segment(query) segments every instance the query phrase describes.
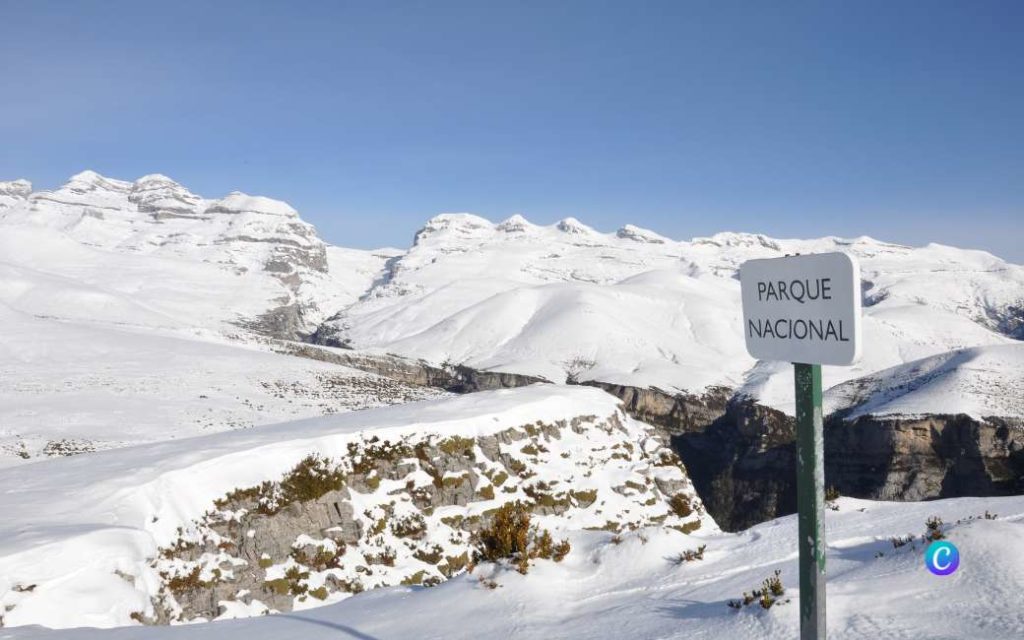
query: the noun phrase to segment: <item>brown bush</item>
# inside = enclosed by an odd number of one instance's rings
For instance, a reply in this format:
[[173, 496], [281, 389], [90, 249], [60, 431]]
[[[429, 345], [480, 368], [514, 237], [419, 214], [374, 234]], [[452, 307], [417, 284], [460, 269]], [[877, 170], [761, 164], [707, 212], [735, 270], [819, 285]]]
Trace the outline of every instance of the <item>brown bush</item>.
[[283, 503], [312, 501], [329, 492], [341, 489], [344, 483], [344, 475], [337, 466], [333, 465], [330, 461], [315, 453], [308, 456], [298, 463], [280, 482]]
[[496, 510], [489, 524], [474, 534], [473, 542], [477, 549], [474, 560], [479, 561], [498, 562], [504, 560], [515, 561], [518, 572], [526, 574], [529, 567], [529, 560], [534, 558], [549, 559], [559, 562], [568, 554], [571, 548], [567, 540], [556, 543], [548, 530], [539, 530], [531, 525], [531, 517], [528, 505], [518, 501], [506, 503]]
[[693, 510], [691, 506], [689, 498], [683, 494], [676, 494], [670, 499], [669, 504], [670, 507], [673, 512], [680, 517], [685, 518], [692, 514]]

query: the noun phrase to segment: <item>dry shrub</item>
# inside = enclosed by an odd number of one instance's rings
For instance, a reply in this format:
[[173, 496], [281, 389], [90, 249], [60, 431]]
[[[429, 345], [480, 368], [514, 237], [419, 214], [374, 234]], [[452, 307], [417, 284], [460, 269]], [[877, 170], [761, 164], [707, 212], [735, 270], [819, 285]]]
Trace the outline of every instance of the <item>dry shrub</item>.
[[318, 454], [314, 453], [308, 456], [298, 463], [281, 481], [282, 500], [284, 503], [312, 501], [332, 491], [340, 490], [344, 483], [344, 475], [339, 468]]
[[528, 505], [520, 501], [504, 503], [494, 514], [490, 523], [474, 534], [473, 541], [476, 548], [475, 561], [499, 562], [504, 561], [513, 561], [521, 574], [527, 574], [530, 559], [537, 558], [549, 559], [559, 562], [568, 554], [571, 547], [566, 539], [556, 544], [548, 530], [539, 530], [531, 525], [531, 517]]

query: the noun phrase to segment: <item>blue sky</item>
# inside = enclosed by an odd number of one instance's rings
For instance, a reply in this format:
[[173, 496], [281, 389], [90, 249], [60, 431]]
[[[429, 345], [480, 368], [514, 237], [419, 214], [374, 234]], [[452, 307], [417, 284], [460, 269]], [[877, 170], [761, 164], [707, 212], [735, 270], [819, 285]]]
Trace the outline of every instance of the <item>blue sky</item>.
[[681, 239], [727, 230], [762, 232], [775, 236], [868, 235], [915, 245], [933, 241], [985, 249], [1024, 263], [1024, 2], [987, 0], [972, 2], [417, 2], [61, 2], [0, 0], [0, 87], [0, 178], [25, 177], [48, 189], [86, 167], [127, 180], [152, 172], [166, 173], [206, 197], [243, 189], [289, 201], [333, 243], [349, 246], [406, 246], [426, 218], [443, 211], [471, 211], [497, 221], [517, 212], [540, 224], [571, 215], [607, 232], [629, 222]]

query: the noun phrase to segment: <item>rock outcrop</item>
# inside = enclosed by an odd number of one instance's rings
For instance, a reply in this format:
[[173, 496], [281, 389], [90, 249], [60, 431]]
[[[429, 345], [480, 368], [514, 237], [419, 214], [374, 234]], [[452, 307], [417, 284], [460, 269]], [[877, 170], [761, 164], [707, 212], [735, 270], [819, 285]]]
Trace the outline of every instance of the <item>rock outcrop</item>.
[[[860, 417], [850, 422], [839, 413], [826, 419], [824, 442], [827, 485], [848, 496], [868, 499], [913, 501], [966, 496], [1016, 495], [1024, 492], [1024, 430], [1019, 421], [994, 417], [979, 420], [963, 415]], [[748, 400], [733, 400], [720, 418], [701, 430], [678, 433], [672, 440], [710, 514], [724, 530], [738, 530], [796, 511], [795, 423], [791, 417]]]
[[439, 388], [455, 393], [464, 393], [527, 386], [533, 384], [551, 382], [540, 377], [511, 373], [479, 370], [460, 365], [442, 367], [433, 365], [421, 360], [412, 360], [395, 355], [379, 354], [328, 348], [318, 345], [281, 341], [274, 341], [271, 347], [281, 353], [342, 365], [376, 374], [410, 384]]
[[[115, 252], [212, 264], [239, 277], [240, 287], [264, 294], [263, 311], [237, 320], [239, 324], [266, 335], [293, 339], [308, 336], [330, 314], [348, 299], [338, 297], [336, 278], [349, 278], [349, 274], [330, 274], [326, 244], [319, 238], [313, 226], [300, 219], [297, 212], [284, 202], [237, 192], [215, 200], [202, 198], [164, 175], [148, 175], [131, 182], [107, 178], [90, 170], [77, 174], [57, 190], [32, 192], [30, 183], [24, 180], [0, 183], [0, 213], [5, 223], [50, 228], [85, 245]], [[231, 310], [225, 310], [225, 320], [236, 321]]]
[[[750, 399], [734, 397], [732, 389], [713, 387], [700, 394], [673, 394], [658, 389], [589, 381], [581, 384], [599, 388], [622, 400], [624, 410], [632, 417], [656, 427], [681, 458], [697, 491], [712, 518], [725, 530], [739, 530], [796, 511], [795, 423], [792, 417]], [[1024, 427], [1019, 420], [995, 417], [978, 420], [965, 416], [888, 417], [863, 416], [848, 421], [841, 412], [828, 417], [825, 424], [826, 476], [828, 485], [851, 497], [886, 500], [922, 500], [951, 497], [1019, 494], [1024, 491]], [[440, 367], [391, 355], [379, 355], [283, 342], [274, 347], [284, 353], [337, 363], [414, 384], [435, 387], [458, 393], [524, 386], [548, 381], [532, 376], [475, 370], [467, 366]]]
[[[150, 609], [136, 618], [154, 624], [214, 618], [226, 613], [251, 615], [340, 599], [365, 589], [398, 584], [434, 585], [465, 570], [474, 557], [474, 534], [490, 523], [498, 507], [517, 501], [557, 530], [596, 529], [615, 532], [659, 523], [689, 533], [701, 527], [705, 514], [680, 462], [654, 430], [617, 412], [607, 417], [579, 416], [550, 423], [540, 421], [472, 437], [423, 434], [386, 440], [369, 433], [357, 434], [348, 445], [348, 455], [335, 462], [311, 455], [279, 481], [237, 489], [217, 500], [204, 518], [182, 529], [179, 539], [162, 551], [152, 568], [163, 584]], [[601, 470], [609, 470], [614, 481], [601, 479]]]
[[978, 420], [962, 414], [913, 417], [886, 417], [862, 416], [850, 422], [836, 415], [826, 424], [826, 477], [843, 495], [887, 500], [922, 500], [967, 496], [1012, 495], [1024, 493], [1024, 426], [1020, 421], [995, 417]]

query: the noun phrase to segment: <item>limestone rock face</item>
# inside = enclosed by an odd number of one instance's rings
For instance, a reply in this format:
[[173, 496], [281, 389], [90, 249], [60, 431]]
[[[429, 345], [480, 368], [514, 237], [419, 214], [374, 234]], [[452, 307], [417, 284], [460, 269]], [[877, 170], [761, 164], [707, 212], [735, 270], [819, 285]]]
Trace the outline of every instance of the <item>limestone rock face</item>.
[[376, 587], [400, 584], [436, 584], [463, 571], [475, 556], [476, 533], [491, 523], [494, 513], [506, 503], [520, 503], [555, 533], [575, 529], [627, 530], [657, 524], [689, 533], [710, 522], [679, 460], [655, 430], [616, 411], [605, 416], [579, 415], [496, 430], [482, 424], [476, 437], [413, 433], [389, 440], [369, 432], [354, 435], [342, 460], [309, 457], [279, 481], [239, 488], [218, 499], [204, 517], [182, 530], [180, 539], [164, 549], [153, 567], [163, 584], [147, 622], [157, 624], [215, 618], [228, 610], [249, 612], [284, 611]]
[[844, 494], [888, 500], [921, 500], [966, 496], [1009, 495], [1024, 492], [1024, 429], [1019, 422], [993, 417], [978, 421], [965, 415], [939, 415], [911, 418], [863, 416], [850, 423], [837, 419], [830, 421], [826, 434], [826, 460], [829, 481]]
[[[327, 246], [318, 236], [313, 226], [303, 221], [292, 207], [281, 201], [234, 191], [221, 199], [205, 199], [164, 175], [154, 174], [131, 181], [111, 179], [92, 171], [83, 171], [56, 190], [34, 192], [28, 181], [0, 182], [0, 219], [23, 229], [48, 230], [92, 248], [123, 255], [135, 255], [165, 261], [208, 264], [239, 277], [239, 290], [248, 290], [264, 299], [254, 305], [264, 310], [238, 319], [241, 324], [267, 335], [293, 339], [310, 335], [325, 318], [351, 299], [344, 294], [350, 275], [343, 269], [331, 272]], [[153, 266], [157, 276], [174, 277], [164, 261]], [[235, 322], [233, 309], [225, 308], [225, 320]], [[205, 282], [195, 282], [196, 291], [202, 291]]]
[[[965, 415], [901, 416], [878, 417], [867, 415], [847, 421], [840, 411], [825, 420], [826, 485], [834, 487], [843, 495], [869, 499], [914, 501], [966, 496], [1016, 495], [1024, 492], [1024, 427], [1019, 419], [994, 417], [978, 420]], [[670, 438], [708, 512], [724, 530], [739, 530], [796, 511], [795, 421], [790, 416], [746, 398], [731, 398], [729, 390], [722, 390], [700, 397], [625, 386], [591, 383], [623, 399], [625, 410], [632, 416], [657, 426]]]
[[22, 203], [26, 200], [31, 193], [32, 187], [31, 183], [26, 180], [15, 180], [13, 181], [0, 181], [0, 216], [3, 216], [4, 211]]

